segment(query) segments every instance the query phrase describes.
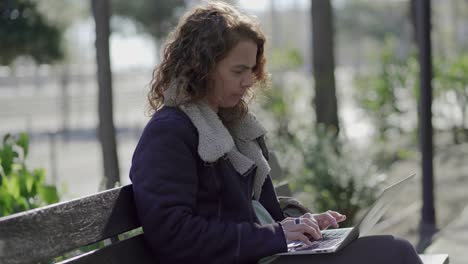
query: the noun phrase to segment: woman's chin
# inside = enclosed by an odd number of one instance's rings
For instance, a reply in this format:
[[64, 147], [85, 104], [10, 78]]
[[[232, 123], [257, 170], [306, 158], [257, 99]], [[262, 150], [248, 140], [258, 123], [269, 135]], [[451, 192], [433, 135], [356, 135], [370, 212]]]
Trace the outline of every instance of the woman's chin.
[[241, 100], [239, 98], [238, 100], [234, 100], [230, 102], [226, 102], [222, 107], [223, 108], [233, 108], [240, 104]]

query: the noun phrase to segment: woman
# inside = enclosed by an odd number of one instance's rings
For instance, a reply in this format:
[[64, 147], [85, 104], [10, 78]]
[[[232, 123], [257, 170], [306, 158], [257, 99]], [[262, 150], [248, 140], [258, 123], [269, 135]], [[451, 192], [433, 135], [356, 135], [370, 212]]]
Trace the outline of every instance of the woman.
[[[155, 71], [148, 99], [154, 113], [143, 133], [134, 154], [130, 175], [133, 185], [136, 206], [145, 234], [146, 240], [161, 263], [255, 263], [263, 257], [287, 251], [287, 241], [300, 240], [307, 244], [312, 240], [321, 238], [320, 230], [331, 226], [335, 227], [346, 218], [337, 212], [330, 211], [320, 214], [306, 214], [296, 219], [284, 217], [277, 200], [269, 173], [263, 138], [266, 132], [254, 115], [248, 111], [247, 102], [255, 88], [267, 86], [264, 51], [265, 38], [257, 23], [251, 18], [224, 3], [214, 2], [194, 9], [183, 17], [166, 44], [162, 63]], [[270, 214], [273, 222], [261, 224], [253, 206]], [[347, 258], [346, 254], [340, 255], [331, 254], [326, 263], [334, 263]], [[319, 263], [321, 257], [307, 256], [306, 262]], [[383, 242], [408, 245], [393, 239]], [[287, 258], [288, 263], [299, 258]], [[401, 254], [411, 250], [398, 250]], [[358, 247], [354, 252], [362, 251]], [[284, 257], [275, 260], [283, 261]]]

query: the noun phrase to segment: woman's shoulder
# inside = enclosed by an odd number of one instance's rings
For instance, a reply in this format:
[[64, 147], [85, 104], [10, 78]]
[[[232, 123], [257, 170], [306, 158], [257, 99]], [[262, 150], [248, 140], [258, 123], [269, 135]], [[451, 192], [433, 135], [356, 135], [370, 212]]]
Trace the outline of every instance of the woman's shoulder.
[[171, 123], [175, 124], [180, 123], [180, 124], [187, 123], [191, 123], [189, 118], [188, 117], [183, 111], [176, 107], [168, 106], [163, 106], [163, 107], [154, 113], [149, 123], [151, 124], [154, 123], [160, 123], [162, 122], [167, 123]]
[[145, 128], [143, 134], [150, 134], [171, 133], [176, 136], [180, 136], [189, 139], [193, 139], [195, 140], [198, 135], [197, 131], [195, 127], [187, 115], [183, 111], [176, 107], [164, 106], [153, 114], [151, 118]]

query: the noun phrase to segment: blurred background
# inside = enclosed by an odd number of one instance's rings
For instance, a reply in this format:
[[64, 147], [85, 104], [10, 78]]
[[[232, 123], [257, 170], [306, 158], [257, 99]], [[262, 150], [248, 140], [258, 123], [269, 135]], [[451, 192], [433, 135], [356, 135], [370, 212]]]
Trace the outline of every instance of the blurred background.
[[[267, 59], [272, 81], [271, 89], [258, 92], [252, 108], [268, 129], [268, 146], [275, 152], [282, 172], [275, 174], [275, 184], [288, 184], [288, 191], [315, 212], [332, 208], [347, 213], [349, 220], [345, 225], [352, 225], [385, 186], [412, 173], [417, 173], [417, 178], [375, 228], [374, 233], [389, 233], [405, 237], [422, 251], [442, 236], [440, 232], [457, 220], [468, 203], [468, 176], [468, 2], [463, 0], [432, 0], [432, 56], [433, 68], [432, 91], [433, 95], [432, 114], [434, 153], [433, 160], [436, 228], [427, 242], [422, 241], [420, 229], [422, 199], [420, 139], [418, 116], [420, 89], [415, 0], [372, 1], [368, 0], [234, 0], [229, 2], [257, 17], [267, 36]], [[196, 0], [172, 0], [142, 1], [0, 0], [0, 135], [3, 139], [0, 155], [2, 165], [0, 187], [0, 216], [52, 203], [89, 195], [105, 189], [130, 183], [128, 176], [132, 155], [142, 130], [149, 118], [146, 114], [146, 96], [154, 68], [160, 61], [165, 38], [183, 13], [201, 2]], [[468, 245], [466, 236], [461, 241]]]

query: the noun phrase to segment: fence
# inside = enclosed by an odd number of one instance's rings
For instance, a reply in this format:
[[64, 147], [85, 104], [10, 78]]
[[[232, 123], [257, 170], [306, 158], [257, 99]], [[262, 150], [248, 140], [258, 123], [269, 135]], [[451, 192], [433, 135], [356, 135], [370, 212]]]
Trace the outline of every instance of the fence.
[[[70, 198], [86, 194], [95, 191], [102, 174], [100, 163], [100, 148], [96, 133], [98, 122], [98, 88], [94, 73], [74, 69], [74, 74], [64, 77], [63, 71], [49, 68], [43, 71], [34, 71], [18, 72], [12, 76], [0, 75], [0, 136], [9, 133], [17, 133], [26, 131], [31, 137], [31, 151], [27, 161], [30, 167], [44, 167], [47, 172], [47, 180], [58, 185], [73, 185], [74, 193], [69, 193]], [[118, 138], [121, 166], [121, 178], [125, 178], [129, 168], [133, 148], [147, 119], [145, 112], [147, 85], [151, 78], [151, 70], [140, 70], [131, 72], [115, 73], [113, 77], [114, 109], [114, 120]], [[75, 178], [93, 182], [77, 188]], [[84, 179], [81, 172], [89, 174]], [[65, 190], [70, 188], [62, 186]]]

